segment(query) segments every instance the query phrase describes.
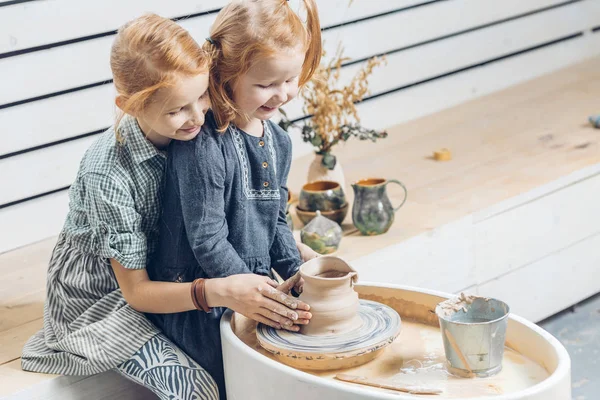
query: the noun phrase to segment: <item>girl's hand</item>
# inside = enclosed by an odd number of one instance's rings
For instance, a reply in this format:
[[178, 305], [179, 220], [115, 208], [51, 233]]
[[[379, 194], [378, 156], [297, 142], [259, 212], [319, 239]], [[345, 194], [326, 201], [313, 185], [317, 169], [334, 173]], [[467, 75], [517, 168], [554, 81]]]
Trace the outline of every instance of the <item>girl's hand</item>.
[[306, 324], [312, 315], [307, 311], [311, 308], [301, 301], [276, 289], [277, 283], [268, 277], [252, 274], [239, 274], [223, 278], [206, 280], [205, 287], [206, 299], [209, 307], [224, 306], [247, 317], [277, 329], [284, 329], [296, 332], [300, 329], [296, 324]]
[[304, 281], [299, 272], [298, 272], [276, 288], [278, 290], [288, 295], [293, 288], [296, 292], [296, 293], [301, 294], [303, 290]]
[[318, 257], [320, 256], [320, 254], [316, 252], [311, 248], [305, 244], [297, 241], [296, 243], [298, 249], [300, 253], [301, 259], [305, 262]]

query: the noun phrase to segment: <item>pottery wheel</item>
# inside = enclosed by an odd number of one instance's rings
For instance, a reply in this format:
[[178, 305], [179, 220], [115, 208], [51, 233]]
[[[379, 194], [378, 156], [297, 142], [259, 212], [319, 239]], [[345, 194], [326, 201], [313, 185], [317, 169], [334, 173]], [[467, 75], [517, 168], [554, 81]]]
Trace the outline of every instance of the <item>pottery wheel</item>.
[[354, 367], [362, 364], [376, 357], [388, 345], [393, 342], [400, 332], [401, 322], [400, 317], [397, 312], [388, 306], [368, 300], [359, 300], [358, 314], [362, 321], [360, 326], [347, 332], [331, 335], [322, 335], [316, 336], [275, 329], [263, 324], [258, 324], [256, 331], [258, 341], [263, 348], [273, 354], [275, 358], [284, 363], [297, 368], [305, 369], [322, 370]]

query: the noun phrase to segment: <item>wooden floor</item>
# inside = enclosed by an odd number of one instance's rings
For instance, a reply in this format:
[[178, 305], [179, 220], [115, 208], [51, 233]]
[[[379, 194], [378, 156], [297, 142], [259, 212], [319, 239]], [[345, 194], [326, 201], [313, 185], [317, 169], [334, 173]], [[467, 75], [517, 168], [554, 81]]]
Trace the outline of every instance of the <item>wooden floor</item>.
[[[600, 163], [600, 130], [593, 129], [587, 122], [588, 115], [600, 112], [600, 57], [448, 110], [389, 129], [389, 138], [375, 144], [355, 141], [340, 147], [336, 153], [344, 169], [348, 183], [364, 177], [396, 178], [404, 182], [409, 190], [408, 200], [397, 216], [397, 221], [388, 234], [375, 237], [361, 237], [349, 226], [338, 255], [351, 261], [415, 236], [528, 191], [579, 170]], [[51, 379], [49, 375], [23, 373], [19, 367], [19, 356], [24, 342], [42, 326], [46, 266], [56, 238], [52, 238], [33, 245], [0, 255], [0, 276], [4, 277], [0, 285], [0, 397]], [[312, 157], [308, 156], [294, 161], [289, 188], [297, 193], [305, 179], [305, 174]], [[450, 148], [454, 159], [449, 162], [436, 162], [431, 159], [432, 152], [443, 147]], [[389, 185], [392, 204], [400, 199], [401, 192]], [[345, 189], [350, 199], [353, 191], [349, 187]]]

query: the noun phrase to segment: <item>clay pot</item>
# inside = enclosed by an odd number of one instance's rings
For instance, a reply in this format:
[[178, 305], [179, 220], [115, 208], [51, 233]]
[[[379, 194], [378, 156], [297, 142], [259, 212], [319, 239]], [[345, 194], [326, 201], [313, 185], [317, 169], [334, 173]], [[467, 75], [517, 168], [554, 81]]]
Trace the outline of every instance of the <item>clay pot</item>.
[[[320, 211], [321, 215], [341, 225], [344, 220], [345, 219], [349, 209], [347, 202], [343, 207], [337, 210], [327, 211]], [[302, 223], [306, 225], [310, 222], [316, 217], [317, 213], [313, 211], [304, 211], [296, 207], [296, 214]]]
[[300, 333], [317, 336], [337, 334], [347, 332], [360, 326], [363, 322], [358, 315], [359, 298], [353, 287], [358, 277], [356, 271], [340, 258], [331, 256], [324, 256], [310, 260], [301, 266], [300, 273], [304, 281], [303, 291], [299, 299], [310, 305], [312, 317], [309, 324], [301, 326]]
[[339, 183], [332, 181], [315, 181], [305, 184], [302, 188], [299, 195], [299, 199], [298, 208], [304, 211], [331, 211], [341, 209], [346, 203], [346, 198], [343, 190]]

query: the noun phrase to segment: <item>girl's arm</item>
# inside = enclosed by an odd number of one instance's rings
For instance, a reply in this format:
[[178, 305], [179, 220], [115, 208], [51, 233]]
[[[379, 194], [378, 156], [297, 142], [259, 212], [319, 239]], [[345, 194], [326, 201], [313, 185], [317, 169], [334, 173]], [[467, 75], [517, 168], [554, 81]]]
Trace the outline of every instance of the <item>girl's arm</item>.
[[117, 281], [125, 299], [131, 307], [140, 312], [153, 313], [159, 314], [166, 313], [173, 313], [189, 311], [195, 309], [191, 295], [191, 283], [183, 283], [152, 281], [149, 278], [146, 269], [127, 269], [115, 259], [111, 259], [111, 264]]
[[85, 192], [84, 201], [87, 221], [94, 235], [94, 240], [98, 250], [98, 255], [109, 259], [118, 284], [121, 289], [125, 299], [133, 308], [141, 312], [172, 313], [195, 309], [191, 296], [191, 283], [151, 282], [146, 271], [147, 255], [147, 239], [142, 227], [142, 219], [128, 185], [117, 174], [88, 172], [81, 178], [81, 190]]
[[305, 244], [299, 241], [296, 241], [296, 245], [300, 254], [302, 261], [305, 262], [311, 260], [320, 256], [320, 254], [316, 252], [311, 248]]
[[[306, 323], [311, 316], [307, 311], [309, 307], [304, 303], [275, 289], [276, 283], [266, 277], [255, 275], [249, 275], [245, 274], [207, 280], [205, 284], [206, 301], [209, 307], [227, 307], [248, 317], [278, 329], [285, 328], [291, 330], [299, 330], [293, 325], [299, 323]], [[138, 311], [157, 314], [183, 312], [195, 309], [191, 296], [191, 289], [192, 283], [180, 283], [151, 281], [145, 269], [135, 270], [125, 268], [117, 261], [111, 258], [111, 264], [116, 277], [125, 299], [131, 307]]]

